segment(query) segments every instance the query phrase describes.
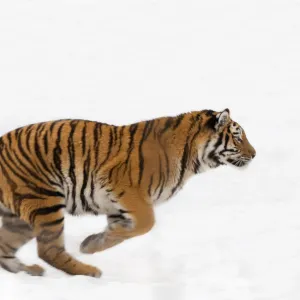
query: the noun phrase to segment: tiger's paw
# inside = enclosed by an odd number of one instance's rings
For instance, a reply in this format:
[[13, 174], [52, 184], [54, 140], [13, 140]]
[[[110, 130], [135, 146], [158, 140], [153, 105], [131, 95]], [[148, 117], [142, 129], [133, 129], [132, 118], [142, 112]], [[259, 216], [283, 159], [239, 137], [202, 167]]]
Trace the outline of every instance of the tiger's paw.
[[36, 264], [29, 266], [25, 266], [24, 269], [24, 271], [30, 275], [35, 276], [43, 276], [45, 272], [45, 270], [43, 268]]
[[88, 254], [92, 254], [98, 251], [99, 251], [99, 246], [100, 246], [103, 239], [103, 233], [99, 233], [101, 234], [95, 234], [91, 235], [84, 239], [80, 246], [80, 251], [83, 253]]
[[95, 267], [91, 266], [89, 266], [89, 269], [87, 273], [83, 275], [97, 278], [100, 278], [102, 274], [101, 270]]

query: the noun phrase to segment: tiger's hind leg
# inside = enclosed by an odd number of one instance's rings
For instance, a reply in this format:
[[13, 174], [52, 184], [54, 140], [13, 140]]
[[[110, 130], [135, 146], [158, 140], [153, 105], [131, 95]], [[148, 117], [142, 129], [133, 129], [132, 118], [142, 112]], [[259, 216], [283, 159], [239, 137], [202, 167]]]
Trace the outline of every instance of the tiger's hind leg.
[[28, 242], [34, 237], [32, 229], [29, 225], [17, 217], [17, 216], [6, 214], [2, 217], [2, 228], [0, 228], [0, 266], [8, 271], [15, 273], [22, 271], [24, 271], [31, 275], [38, 276], [43, 275], [44, 271], [40, 266], [36, 265], [28, 266], [22, 263], [15, 255], [18, 249]]
[[[64, 210], [63, 200], [58, 197], [54, 197], [40, 202], [43, 203], [43, 207], [37, 207], [35, 202], [35, 206], [32, 206], [24, 207], [24, 217], [32, 226], [37, 237], [38, 251], [39, 257], [52, 266], [69, 274], [74, 275], [82, 275], [96, 277], [101, 277], [101, 272], [98, 268], [82, 263], [74, 258], [65, 250], [63, 233], [64, 227], [64, 215], [63, 208]], [[29, 199], [26, 203], [30, 203]]]

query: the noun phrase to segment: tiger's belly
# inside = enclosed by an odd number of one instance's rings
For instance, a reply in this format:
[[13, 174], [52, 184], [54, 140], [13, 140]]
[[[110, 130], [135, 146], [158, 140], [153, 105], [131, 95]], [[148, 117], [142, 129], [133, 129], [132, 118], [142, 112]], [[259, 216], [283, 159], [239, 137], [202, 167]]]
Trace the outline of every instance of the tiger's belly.
[[0, 202], [0, 217], [3, 216], [12, 214], [11, 210], [8, 209], [4, 204]]
[[66, 198], [66, 208], [67, 212], [73, 215], [81, 215], [85, 214], [102, 215], [100, 214], [108, 215], [117, 214], [121, 208], [117, 201], [104, 189], [106, 188], [95, 187], [94, 191], [87, 189], [83, 192], [76, 193], [75, 199], [72, 194], [73, 193], [68, 193], [68, 196]]

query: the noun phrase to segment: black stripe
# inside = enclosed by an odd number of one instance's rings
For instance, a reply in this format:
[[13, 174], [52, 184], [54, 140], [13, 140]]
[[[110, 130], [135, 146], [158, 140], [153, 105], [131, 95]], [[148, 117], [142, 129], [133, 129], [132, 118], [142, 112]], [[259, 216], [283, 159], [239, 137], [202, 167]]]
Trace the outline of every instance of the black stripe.
[[161, 131], [160, 133], [161, 135], [167, 131], [171, 126], [174, 120], [174, 119], [173, 117], [169, 117], [165, 122], [164, 127]]
[[91, 176], [91, 189], [90, 196], [93, 201], [94, 199], [94, 193], [95, 189], [94, 178], [95, 177]]
[[98, 166], [99, 162], [99, 155], [100, 141], [102, 137], [102, 124], [100, 123], [96, 123], [95, 125], [94, 132], [95, 150], [95, 170]]
[[27, 127], [29, 128], [27, 132], [26, 130], [26, 141], [25, 145], [26, 143], [26, 148], [29, 153], [31, 153], [30, 145], [30, 141], [31, 135], [33, 131], [33, 127], [34, 128], [32, 125], [31, 127]]
[[[95, 188], [94, 179], [92, 175], [91, 176], [91, 191], [90, 195], [92, 202], [93, 206], [97, 209], [99, 210], [100, 209], [99, 205], [95, 202], [94, 195]], [[92, 208], [88, 207], [87, 209], [91, 209], [92, 212], [95, 213], [94, 209], [93, 211]]]
[[0, 259], [15, 259], [16, 257], [15, 256], [3, 255], [1, 257], [0, 255]]
[[128, 164], [131, 154], [133, 150], [134, 142], [134, 137], [138, 127], [138, 123], [130, 125], [129, 130], [129, 146], [127, 152], [127, 158], [125, 162], [125, 167], [124, 174], [127, 170]]
[[63, 267], [67, 264], [71, 262], [73, 259], [72, 255], [71, 257], [67, 258], [65, 262], [63, 262], [61, 266]]
[[53, 226], [58, 225], [64, 222], [64, 217], [62, 217], [62, 218], [54, 220], [55, 221], [45, 222], [40, 224], [40, 226], [45, 227], [49, 227]]
[[173, 126], [173, 129], [176, 129], [178, 126], [179, 128], [179, 126], [183, 120], [185, 116], [185, 114], [180, 114], [180, 115], [176, 117], [176, 120]]
[[120, 130], [119, 145], [116, 155], [120, 152], [122, 144], [123, 135], [125, 126], [122, 126]]
[[45, 170], [49, 173], [52, 174], [51, 171], [47, 165], [47, 164], [42, 155], [40, 149], [40, 147], [38, 139], [38, 131], [36, 131], [34, 142], [35, 155], [36, 155], [39, 161], [44, 169]]
[[227, 132], [225, 139], [225, 148], [224, 146], [225, 150], [227, 150], [228, 144], [230, 137], [228, 133]]
[[132, 171], [131, 162], [130, 160], [126, 166], [127, 167], [128, 165], [129, 170], [128, 168], [129, 178], [130, 186], [134, 185], [133, 184], [132, 175]]
[[116, 181], [114, 182], [118, 182], [119, 180], [119, 173], [123, 166], [124, 166], [124, 162], [120, 161], [122, 162], [117, 163], [119, 164], [117, 165], [113, 168], [117, 168], [116, 171], [114, 180]]
[[221, 133], [218, 138], [218, 139], [213, 148], [208, 155], [209, 160], [210, 159], [213, 159], [214, 156], [217, 148], [222, 144], [224, 134], [223, 133], [222, 131]]
[[15, 135], [15, 139], [18, 140], [21, 132], [23, 131], [23, 128], [18, 128], [14, 131]]
[[117, 126], [113, 126], [113, 137], [114, 135], [113, 143], [114, 147], [116, 145], [118, 137], [117, 135], [118, 131], [117, 130]]
[[209, 138], [206, 143], [204, 147], [202, 156], [202, 160], [203, 162], [205, 157], [206, 151], [211, 141], [211, 139]]
[[14, 200], [17, 201], [21, 201], [25, 199], [36, 199], [43, 200], [46, 198], [44, 198], [39, 195], [37, 195], [29, 193], [22, 194], [18, 193], [14, 193]]
[[60, 197], [64, 198], [65, 195], [63, 193], [56, 191], [54, 191], [46, 189], [39, 187], [33, 186], [35, 187], [35, 191], [40, 194], [51, 197]]
[[70, 163], [69, 172], [69, 176], [71, 180], [72, 184], [72, 197], [73, 203], [71, 212], [72, 214], [75, 212], [76, 208], [76, 187], [75, 162], [75, 152], [73, 139], [75, 128], [76, 130], [77, 121], [75, 124], [73, 121], [70, 123], [71, 129], [68, 139], [68, 151]]
[[117, 173], [114, 179], [115, 179], [115, 182], [119, 181], [118, 180], [118, 173], [120, 168], [123, 164], [123, 163], [121, 160], [120, 162], [116, 164], [112, 167], [111, 167], [107, 177], [110, 182], [111, 182], [113, 173], [115, 170], [116, 169], [117, 169]]
[[40, 123], [36, 124], [36, 135], [39, 135], [40, 131], [41, 130], [42, 130], [43, 125], [44, 127], [44, 123]]
[[62, 226], [59, 231], [53, 231], [45, 229], [40, 232], [36, 239], [37, 239], [38, 243], [47, 244], [48, 244], [59, 238], [62, 234], [64, 230], [64, 227]]
[[200, 133], [202, 129], [201, 124], [199, 124], [198, 127], [197, 131], [196, 131], [191, 140], [190, 145], [193, 146], [194, 141]]
[[186, 143], [181, 160], [181, 166], [179, 179], [177, 183], [173, 189], [172, 190], [172, 196], [174, 193], [181, 184], [184, 176], [185, 171], [186, 171], [188, 160], [189, 147], [188, 143]]
[[125, 194], [125, 191], [123, 191], [119, 193], [117, 197], [120, 198]]
[[151, 198], [152, 195], [151, 190], [153, 182], [153, 175], [151, 175], [150, 181], [148, 189], [148, 194]]
[[48, 247], [44, 253], [46, 256], [48, 252], [53, 253], [55, 253], [55, 257], [54, 255], [53, 260], [54, 261], [63, 253], [65, 253], [65, 248], [63, 247], [58, 246], [54, 245], [50, 245], [50, 247]]
[[144, 160], [142, 148], [143, 144], [147, 137], [146, 132], [147, 134], [148, 127], [150, 126], [150, 122], [148, 120], [145, 124], [143, 132], [142, 137], [139, 143], [139, 176], [138, 183], [140, 186], [142, 178], [144, 169]]
[[157, 201], [159, 199], [163, 191], [163, 190], [165, 183], [165, 177], [163, 173], [162, 176], [162, 182], [159, 193], [157, 197]]
[[157, 136], [159, 132], [159, 130], [158, 130], [160, 126], [160, 120], [162, 119], [157, 119], [153, 120], [154, 122], [154, 126], [153, 133], [155, 138], [157, 138]]
[[165, 147], [162, 146], [161, 141], [159, 141], [161, 148], [164, 154], [164, 156], [166, 163], [166, 181], [164, 182], [168, 182], [169, 178], [170, 169], [169, 165], [169, 161], [167, 153]]
[[59, 204], [54, 206], [39, 208], [34, 210], [30, 213], [29, 218], [30, 223], [33, 224], [35, 219], [38, 215], [47, 215], [49, 214], [58, 212], [60, 209], [65, 208], [65, 205], [61, 204]]
[[[91, 197], [93, 205], [99, 210], [100, 209], [99, 205], [95, 202], [94, 195], [95, 197], [94, 193], [95, 195], [95, 188], [94, 179], [92, 175], [91, 178], [92, 176], [91, 181]], [[94, 209], [93, 212], [95, 213]]]
[[89, 176], [90, 172], [90, 149], [88, 152], [87, 158], [84, 163], [83, 178], [83, 183], [81, 188], [80, 197], [83, 211], [88, 205], [88, 203], [85, 196], [84, 192], [87, 186]]
[[153, 128], [154, 124], [154, 120], [151, 120], [146, 122], [150, 125], [148, 125], [147, 130], [145, 134], [145, 139], [148, 138], [148, 137], [150, 134]]
[[113, 215], [109, 215], [108, 218], [119, 219], [125, 220], [126, 218], [121, 214], [111, 214]]
[[110, 155], [112, 150], [113, 135], [113, 131], [111, 127], [109, 130], [109, 137], [108, 148], [106, 156], [104, 160], [102, 161], [97, 169], [97, 171], [99, 170], [101, 166], [105, 164], [109, 158]]
[[194, 161], [193, 170], [193, 171], [196, 175], [199, 171], [201, 166], [201, 164], [199, 160], [197, 156], [196, 161]]
[[155, 195], [157, 191], [161, 184], [162, 178], [162, 168], [161, 159], [159, 155], [159, 177], [158, 184], [154, 191], [154, 193]]
[[32, 127], [36, 124], [30, 124], [32, 125], [28, 125], [25, 129], [24, 133], [27, 135], [28, 131], [32, 129]]
[[98, 140], [98, 132], [97, 127], [98, 129], [98, 124], [96, 123], [94, 123], [93, 136], [94, 148], [96, 148], [96, 144]]
[[[200, 169], [200, 162], [198, 156], [198, 152], [196, 152], [196, 158], [194, 162], [193, 160], [193, 171], [194, 173], [198, 173]], [[202, 129], [201, 124], [199, 124], [198, 127], [197, 131], [194, 134], [192, 138], [190, 143], [191, 147], [190, 148], [190, 152], [193, 148], [193, 145], [195, 140], [198, 136], [200, 133]], [[189, 153], [190, 157], [192, 157], [192, 153]]]
[[[192, 151], [194, 144], [195, 139], [197, 138], [202, 129], [201, 124], [199, 124], [198, 127], [197, 131], [196, 131], [191, 139], [190, 145], [190, 151]], [[200, 168], [200, 162], [198, 156], [198, 150], [196, 153], [196, 157], [194, 161], [193, 162], [193, 171], [194, 173], [198, 173]], [[189, 153], [189, 157], [192, 158], [192, 153]], [[197, 149], [197, 144], [196, 147]]]
[[224, 135], [222, 131], [221, 134], [220, 134], [216, 143], [214, 147], [215, 147], [215, 149], [219, 147], [222, 143]]
[[111, 167], [109, 172], [107, 176], [109, 181], [111, 181], [112, 174], [114, 170], [117, 166], [116, 164], [114, 167]]
[[82, 156], [84, 156], [86, 149], [86, 123], [84, 123], [84, 126], [82, 132]]
[[61, 134], [64, 123], [62, 123], [57, 132], [57, 136], [56, 140], [55, 147], [53, 150], [53, 161], [55, 166], [56, 172], [54, 169], [55, 174], [56, 174], [60, 181], [60, 184], [63, 185], [63, 180], [62, 163], [61, 158], [62, 150], [60, 146], [61, 138]]
[[7, 243], [3, 243], [3, 245], [11, 251], [15, 253], [18, 249], [19, 248], [16, 248]]
[[57, 121], [53, 121], [52, 124], [51, 124], [49, 129], [50, 133], [51, 135], [54, 129], [54, 126], [59, 122], [63, 120], [59, 120]]
[[39, 137], [41, 136], [46, 125], [46, 123], [44, 122], [42, 123], [41, 123], [37, 130], [37, 133]]
[[215, 129], [215, 124], [216, 126], [217, 119], [215, 115], [213, 115], [209, 117], [206, 122], [204, 126], [211, 129]]
[[9, 147], [11, 147], [12, 143], [11, 133], [10, 131], [7, 135], [8, 141], [9, 143]]
[[43, 138], [44, 146], [45, 153], [48, 154], [48, 149], [49, 151], [48, 146], [48, 132], [46, 132]]
[[214, 116], [213, 112], [214, 114], [213, 110], [203, 110], [203, 114], [204, 112], [206, 116]]

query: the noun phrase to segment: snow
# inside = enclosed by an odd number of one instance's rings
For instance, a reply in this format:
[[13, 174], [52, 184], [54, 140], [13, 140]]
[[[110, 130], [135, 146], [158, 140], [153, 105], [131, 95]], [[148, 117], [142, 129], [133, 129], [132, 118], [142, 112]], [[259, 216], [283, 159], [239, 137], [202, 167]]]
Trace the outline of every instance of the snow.
[[250, 141], [257, 150], [257, 156], [249, 168], [243, 171], [225, 167], [192, 178], [180, 193], [169, 202], [156, 208], [156, 225], [151, 232], [101, 253], [86, 255], [79, 253], [80, 242], [89, 234], [100, 231], [105, 225], [104, 217], [68, 217], [66, 225], [66, 244], [69, 251], [79, 259], [103, 269], [103, 276], [99, 279], [80, 276], [71, 277], [49, 266], [37, 257], [35, 241], [30, 242], [18, 254], [25, 263], [40, 263], [47, 271], [44, 278], [37, 278], [21, 273], [16, 275], [0, 270], [1, 300], [70, 299], [124, 299], [222, 300], [298, 300], [300, 296], [300, 208], [299, 161], [297, 156], [300, 144], [299, 133], [300, 65], [300, 0], [213, 0], [209, 1], [197, 0], [174, 1], [168, 0], [113, 0], [109, 1], [77, 0], [44, 1], [32, 0], [0, 1], [0, 134], [29, 123], [60, 118], [83, 118], [118, 124], [125, 124], [151, 118], [194, 110], [209, 109], [220, 110], [229, 107], [232, 118], [244, 127]]

